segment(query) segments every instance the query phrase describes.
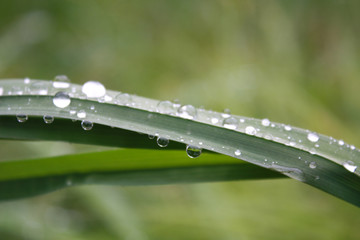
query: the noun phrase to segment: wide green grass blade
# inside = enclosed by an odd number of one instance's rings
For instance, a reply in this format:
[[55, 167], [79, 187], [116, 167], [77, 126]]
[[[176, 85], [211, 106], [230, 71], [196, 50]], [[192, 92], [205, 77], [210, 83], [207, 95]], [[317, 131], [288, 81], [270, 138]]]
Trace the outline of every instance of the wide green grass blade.
[[223, 155], [204, 153], [202, 157], [196, 160], [188, 158], [183, 151], [168, 150], [166, 151], [161, 151], [134, 149], [122, 149], [119, 150], [81, 154], [31, 160], [0, 162], [0, 200], [5, 200], [31, 196], [56, 190], [64, 187], [85, 184], [106, 184], [139, 185], [185, 183], [239, 180], [277, 178], [285, 176], [276, 172]]
[[[116, 96], [119, 92], [107, 91], [107, 98], [87, 98], [81, 92], [81, 85], [72, 85], [63, 91], [68, 91], [72, 98], [70, 106], [65, 108], [59, 108], [53, 105], [53, 95], [60, 90], [53, 86], [52, 82], [38, 81], [8, 80], [1, 83], [3, 95], [0, 99], [0, 115], [13, 117], [2, 117], [0, 128], [0, 137], [7, 139], [32, 139], [57, 140], [123, 147], [152, 148], [158, 148], [155, 144], [138, 133], [125, 133], [126, 130], [159, 136], [178, 142], [173, 148], [180, 148], [179, 142], [192, 145], [247, 161], [263, 167], [272, 169], [323, 190], [360, 207], [360, 183], [359, 178], [360, 172], [358, 168], [360, 152], [355, 147], [334, 139], [305, 130], [281, 124], [265, 122], [260, 120], [196, 109], [197, 112], [193, 119], [187, 119], [188, 115], [178, 111], [179, 106], [172, 105], [171, 109], [165, 113], [158, 107], [159, 101], [135, 96], [127, 96], [126, 102], [117, 101]], [[55, 117], [55, 121], [51, 127], [38, 121], [39, 126], [35, 127], [36, 122], [15, 123], [15, 114], [23, 114], [31, 116], [38, 116], [49, 115]], [[79, 124], [64, 120], [59, 121], [59, 118], [64, 118], [90, 121], [96, 123], [93, 130], [85, 132], [80, 128]], [[38, 87], [39, 83], [46, 92], [34, 92], [34, 86]], [[107, 128], [98, 124], [120, 128], [125, 130], [117, 130]], [[86, 118], [77, 115], [81, 110], [86, 112]], [[74, 130], [70, 125], [77, 126], [78, 130]], [[99, 132], [94, 131], [98, 126]], [[57, 120], [59, 125], [55, 126]]]

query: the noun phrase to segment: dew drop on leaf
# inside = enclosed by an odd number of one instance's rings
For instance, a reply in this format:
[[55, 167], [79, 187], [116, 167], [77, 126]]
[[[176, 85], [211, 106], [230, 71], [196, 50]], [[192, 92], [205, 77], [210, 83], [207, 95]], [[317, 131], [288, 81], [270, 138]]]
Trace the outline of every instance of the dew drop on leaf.
[[27, 121], [28, 120], [28, 116], [23, 114], [17, 114], [16, 117], [18, 122], [22, 123]]
[[70, 105], [71, 101], [70, 96], [65, 92], [57, 92], [53, 98], [53, 103], [56, 107], [63, 108], [64, 108]]
[[45, 115], [44, 114], [43, 119], [46, 124], [50, 124], [54, 121], [54, 117], [53, 116]]
[[158, 136], [157, 141], [158, 146], [163, 147], [167, 147], [169, 143], [169, 139], [161, 137], [159, 137]]
[[315, 133], [308, 133], [307, 138], [309, 141], [313, 142], [317, 142], [319, 140], [319, 136]]
[[269, 124], [271, 123], [269, 119], [265, 118], [266, 119], [262, 119], [261, 124], [266, 127], [271, 125]]
[[240, 156], [241, 155], [241, 151], [238, 149], [237, 150], [236, 149], [234, 153], [236, 156]]
[[223, 126], [226, 128], [234, 130], [235, 129], [238, 127], [238, 119], [234, 117], [228, 117], [230, 118], [225, 118], [223, 121]]
[[178, 109], [177, 115], [178, 114], [181, 118], [190, 119], [195, 119], [197, 114], [196, 108], [194, 106], [190, 105], [184, 105], [182, 106]]
[[86, 118], [86, 114], [87, 115], [85, 111], [83, 110], [81, 110], [77, 112], [77, 117], [80, 118]]
[[92, 122], [83, 120], [81, 123], [82, 128], [85, 130], [91, 130], [93, 127], [93, 123]]
[[186, 151], [187, 155], [191, 158], [196, 158], [200, 156], [202, 151], [202, 149], [194, 146], [188, 145], [187, 144]]
[[347, 161], [343, 163], [344, 168], [351, 172], [355, 172], [355, 171], [357, 168], [358, 167], [354, 164], [355, 163], [351, 161]]
[[176, 113], [176, 111], [175, 104], [169, 101], [160, 101], [157, 106], [157, 110], [159, 113], [168, 114], [172, 114]]
[[311, 169], [315, 169], [317, 166], [316, 162], [310, 162], [309, 166]]
[[82, 92], [89, 98], [99, 98], [105, 95], [106, 94], [106, 90], [104, 86], [104, 85], [97, 81], [87, 81], [82, 87]]
[[70, 86], [70, 79], [65, 75], [57, 75], [54, 79], [52, 84], [54, 88], [63, 89], [69, 88]]
[[247, 126], [245, 129], [245, 133], [249, 135], [254, 135], [258, 132], [257, 131], [253, 126]]

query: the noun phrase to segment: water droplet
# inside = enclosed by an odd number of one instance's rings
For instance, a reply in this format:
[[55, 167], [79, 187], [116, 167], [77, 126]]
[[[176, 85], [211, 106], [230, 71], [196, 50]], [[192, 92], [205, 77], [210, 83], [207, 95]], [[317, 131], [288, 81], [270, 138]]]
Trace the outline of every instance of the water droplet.
[[176, 109], [174, 103], [173, 103], [169, 101], [160, 101], [157, 106], [157, 110], [159, 113], [166, 114], [174, 114], [176, 113]]
[[24, 80], [25, 85], [26, 84], [29, 84], [30, 82], [30, 78], [26, 77]]
[[104, 85], [97, 81], [87, 81], [82, 87], [82, 92], [89, 98], [99, 98], [105, 95], [106, 94], [106, 90], [104, 86]]
[[83, 110], [81, 110], [77, 112], [77, 117], [80, 118], [86, 118], [86, 112]]
[[90, 108], [91, 110], [95, 110], [95, 106], [93, 105], [91, 105]]
[[69, 96], [66, 92], [60, 92], [56, 93], [53, 99], [53, 103], [56, 107], [63, 108], [64, 108], [70, 105], [71, 101], [70, 97]]
[[261, 124], [266, 127], [271, 125], [269, 124], [271, 123], [269, 119], [265, 118], [266, 119], [262, 119]]
[[241, 151], [238, 149], [233, 153], [237, 156], [240, 156], [241, 155]]
[[169, 143], [169, 139], [161, 137], [159, 137], [158, 136], [157, 141], [158, 146], [163, 147], [167, 147]]
[[288, 125], [285, 125], [284, 128], [286, 131], [291, 131], [292, 129], [292, 127]]
[[338, 143], [338, 145], [343, 146], [345, 144], [343, 140], [339, 140]]
[[129, 94], [125, 93], [122, 93], [118, 94], [115, 98], [115, 103], [119, 105], [130, 105], [131, 100], [131, 96]]
[[37, 81], [35, 82], [33, 82], [29, 87], [30, 94], [39, 95], [47, 95], [48, 93], [48, 84], [47, 82]]
[[355, 163], [351, 161], [347, 161], [343, 163], [344, 168], [353, 173], [357, 168], [358, 167], [354, 164]]
[[254, 135], [258, 132], [257, 131], [253, 126], [247, 126], [245, 129], [245, 133], [249, 135]]
[[195, 107], [191, 105], [185, 105], [181, 106], [178, 110], [178, 116], [179, 116], [186, 119], [192, 119], [196, 118], [197, 112]]
[[238, 119], [237, 119], [234, 117], [228, 117], [230, 118], [225, 118], [223, 121], [223, 126], [226, 128], [235, 130], [233, 129], [236, 129], [238, 126]]
[[70, 79], [65, 75], [59, 75], [55, 77], [53, 81], [53, 87], [55, 88], [59, 88], [64, 89], [69, 88], [70, 84]]
[[46, 124], [50, 124], [54, 121], [54, 117], [53, 116], [45, 115], [44, 114], [43, 119]]
[[317, 142], [319, 140], [319, 136], [315, 133], [308, 133], [307, 138], [309, 141], [313, 142]]
[[202, 151], [202, 149], [194, 146], [188, 145], [187, 144], [186, 151], [187, 155], [191, 158], [196, 158], [200, 156]]
[[81, 123], [82, 128], [85, 130], [91, 130], [93, 127], [93, 123], [92, 122], [83, 120]]
[[16, 117], [18, 122], [22, 123], [27, 121], [28, 120], [28, 116], [23, 114], [17, 114]]
[[10, 96], [11, 95], [22, 95], [23, 93], [23, 89], [21, 87], [17, 86], [12, 86], [10, 91], [8, 92]]
[[3, 89], [4, 88], [0, 87], [0, 96], [4, 95], [3, 94]]
[[150, 139], [154, 139], [156, 137], [154, 135], [150, 135], [149, 133], [148, 138]]
[[213, 124], [217, 124], [219, 121], [220, 120], [216, 117], [212, 117], [211, 120], [212, 125]]
[[356, 149], [354, 145], [351, 145], [350, 148], [351, 150], [355, 150]]
[[221, 116], [224, 118], [229, 118], [231, 116], [231, 112], [230, 109], [224, 109], [223, 113], [221, 113]]
[[311, 169], [315, 169], [317, 166], [316, 162], [310, 162], [309, 166]]

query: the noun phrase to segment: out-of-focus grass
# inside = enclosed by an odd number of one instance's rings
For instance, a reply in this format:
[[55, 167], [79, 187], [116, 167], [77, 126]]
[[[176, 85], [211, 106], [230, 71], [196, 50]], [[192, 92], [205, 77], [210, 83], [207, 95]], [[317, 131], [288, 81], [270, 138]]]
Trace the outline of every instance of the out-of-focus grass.
[[[331, 135], [359, 146], [360, 120], [360, 80], [360, 33], [358, 29], [360, 3], [353, 1], [223, 1], [207, 0], [185, 1], [94, 1], [14, 1], [3, 2], [0, 11], [0, 77], [5, 78], [27, 76], [46, 80], [57, 74], [67, 74], [74, 82], [81, 83], [90, 79], [100, 80], [109, 88], [159, 99], [178, 99], [182, 102], [219, 110], [230, 108], [233, 113], [283, 122]], [[0, 204], [0, 239], [124, 239], [135, 235], [139, 239], [284, 239], [359, 239], [357, 228], [360, 222], [358, 209], [328, 195], [291, 180], [243, 182], [153, 187], [84, 187], [70, 189], [31, 199]], [[48, 149], [55, 149], [59, 153], [76, 151], [79, 146], [64, 144], [3, 142], [0, 146], [1, 156], [17, 158], [20, 154], [49, 155]], [[122, 219], [130, 219], [125, 224]]]

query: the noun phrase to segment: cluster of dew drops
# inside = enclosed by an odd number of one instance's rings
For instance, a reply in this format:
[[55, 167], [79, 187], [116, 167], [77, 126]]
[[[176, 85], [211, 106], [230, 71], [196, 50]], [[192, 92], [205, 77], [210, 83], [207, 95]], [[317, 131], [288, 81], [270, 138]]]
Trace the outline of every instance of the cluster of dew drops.
[[[54, 78], [52, 85], [54, 89], [60, 89], [55, 94], [52, 100], [54, 106], [62, 109], [70, 106], [71, 102], [71, 95], [66, 91], [70, 86], [70, 79], [64, 75], [59, 75]], [[112, 97], [106, 95], [106, 89], [103, 84], [97, 81], [88, 81], [82, 85], [81, 91], [84, 95], [79, 97], [82, 98], [97, 99], [99, 103], [108, 102], [112, 100]], [[196, 109], [190, 105], [185, 105], [180, 108], [178, 112], [179, 116], [188, 119], [193, 119], [196, 114]], [[201, 155], [202, 149], [191, 145], [186, 145], [186, 154], [191, 158], [196, 158]], [[114, 102], [120, 105], [127, 105], [131, 98], [129, 94], [125, 93], [119, 93], [115, 98]], [[167, 147], [169, 143], [169, 139], [157, 135], [156, 143], [160, 147]], [[165, 113], [169, 113], [167, 109], [170, 102], [160, 102], [156, 112]], [[86, 110], [70, 110], [70, 115], [75, 115], [79, 118], [82, 119], [86, 118]], [[88, 131], [92, 129], [94, 125], [92, 121], [82, 120], [81, 122], [81, 126], [84, 130]], [[28, 120], [28, 116], [23, 114], [17, 114], [16, 117], [18, 122], [23, 123]], [[44, 115], [43, 119], [46, 124], [50, 124], [54, 122], [54, 117], [49, 115]], [[47, 95], [48, 91], [40, 88], [42, 87], [39, 83], [39, 88], [36, 93], [40, 95]], [[29, 84], [31, 79], [25, 78], [23, 83]], [[153, 135], [149, 135], [149, 140], [156, 137]], [[94, 106], [91, 106], [90, 110], [94, 110]], [[17, 92], [17, 94], [22, 94], [22, 92]]]
[[[269, 135], [261, 135], [261, 128], [273, 128], [279, 125], [274, 123], [266, 118], [259, 121], [259, 126], [245, 124], [246, 119], [236, 117], [231, 115], [229, 110], [224, 110], [223, 113], [210, 112], [213, 114], [207, 114], [205, 122], [214, 125], [219, 125], [231, 130], [239, 130], [240, 127], [244, 126], [242, 130], [245, 134], [261, 137], [267, 139], [281, 142], [282, 139]], [[173, 115], [186, 119], [193, 120], [197, 120], [201, 121], [201, 113], [208, 112], [201, 108], [198, 109], [191, 105], [182, 105], [177, 102], [165, 101], [159, 101], [155, 111], [162, 114]], [[70, 88], [70, 79], [64, 75], [60, 75], [55, 77], [52, 83], [53, 88], [58, 90], [53, 97], [53, 104], [60, 109], [68, 107], [71, 103], [71, 92], [66, 91]], [[112, 97], [108, 95], [105, 86], [97, 81], [88, 81], [82, 85], [80, 98], [97, 99], [100, 103], [113, 101]], [[85, 110], [78, 110], [70, 109], [70, 114], [82, 119], [81, 124], [82, 128], [87, 131], [93, 129], [93, 123], [89, 121], [85, 120], [87, 114]], [[196, 147], [195, 144], [186, 146], [186, 152], [189, 157], [194, 158], [201, 156], [202, 148], [200, 146], [203, 142], [199, 142]], [[315, 148], [308, 150], [314, 154], [319, 146], [320, 136], [316, 133], [308, 131], [306, 140], [314, 144]], [[126, 93], [119, 93], [114, 99], [114, 103], [121, 105], [127, 105], [131, 100], [131, 96]], [[159, 147], [167, 147], [170, 139], [157, 135], [149, 135], [150, 140], [156, 137], [156, 141]], [[355, 172], [357, 166], [351, 161], [346, 161], [342, 164], [349, 172]], [[37, 86], [35, 81], [35, 93], [41, 95], [47, 95], [47, 89], [42, 88], [42, 84]], [[53, 116], [44, 115], [43, 119], [46, 124], [51, 124], [54, 120]], [[18, 122], [24, 122], [28, 120], [27, 115], [19, 114], [15, 117], [17, 117]], [[233, 149], [233, 156], [238, 158], [242, 157], [242, 153], [240, 149]], [[341, 146], [345, 146], [344, 141], [331, 138], [330, 144], [336, 142]], [[282, 124], [282, 128], [285, 132], [289, 132], [293, 130], [291, 126]], [[316, 162], [311, 162], [307, 165], [312, 169], [318, 168]], [[23, 94], [20, 90], [14, 89], [13, 94]], [[290, 141], [287, 145], [296, 146], [296, 141]], [[31, 79], [25, 78], [23, 83], [29, 84]], [[353, 145], [349, 146], [350, 150], [356, 150]], [[91, 106], [90, 110], [94, 110], [94, 106]], [[183, 138], [179, 139], [183, 142]], [[0, 92], [2, 95], [2, 88]]]

